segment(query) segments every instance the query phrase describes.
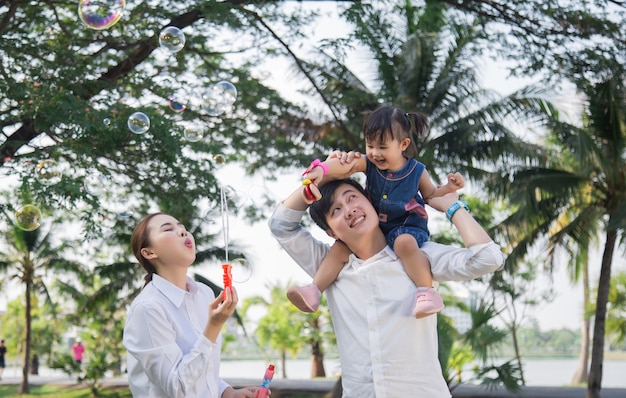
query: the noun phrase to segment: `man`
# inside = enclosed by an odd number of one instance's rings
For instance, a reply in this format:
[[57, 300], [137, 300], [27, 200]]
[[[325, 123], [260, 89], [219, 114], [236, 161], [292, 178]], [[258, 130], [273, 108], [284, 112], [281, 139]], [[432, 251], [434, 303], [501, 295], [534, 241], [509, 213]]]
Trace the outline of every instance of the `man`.
[[5, 362], [5, 355], [7, 351], [4, 340], [0, 340], [0, 380], [3, 373], [3, 371], [6, 365]]
[[[353, 253], [336, 280], [326, 292], [338, 344], [342, 373], [343, 398], [451, 397], [442, 373], [437, 355], [438, 344], [435, 315], [417, 319], [412, 315], [413, 298], [416, 294], [416, 287], [408, 277], [399, 259], [387, 244], [383, 233], [379, 226], [378, 215], [358, 182], [348, 179], [329, 182], [320, 187], [321, 199], [311, 205], [310, 213], [314, 221], [332, 237], [343, 241]], [[459, 205], [456, 192], [429, 201], [429, 205], [440, 211], [449, 210], [451, 222], [456, 226], [467, 248], [456, 248], [431, 242], [425, 243], [422, 249], [429, 258], [434, 279], [439, 281], [468, 280], [499, 269], [505, 261], [501, 251], [464, 207]], [[299, 223], [308, 206], [300, 187], [278, 205], [269, 221], [270, 230], [280, 244], [305, 272], [312, 276], [329, 250], [329, 245], [314, 238]]]

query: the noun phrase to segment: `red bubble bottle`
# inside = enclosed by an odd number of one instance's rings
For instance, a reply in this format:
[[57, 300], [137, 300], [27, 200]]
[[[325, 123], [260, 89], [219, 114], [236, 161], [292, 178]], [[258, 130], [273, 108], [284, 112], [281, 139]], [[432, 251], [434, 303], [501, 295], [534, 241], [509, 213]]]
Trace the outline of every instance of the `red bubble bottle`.
[[265, 372], [264, 379], [259, 390], [257, 392], [256, 398], [264, 398], [268, 397], [269, 387], [274, 374], [274, 365], [270, 364], [266, 370]]

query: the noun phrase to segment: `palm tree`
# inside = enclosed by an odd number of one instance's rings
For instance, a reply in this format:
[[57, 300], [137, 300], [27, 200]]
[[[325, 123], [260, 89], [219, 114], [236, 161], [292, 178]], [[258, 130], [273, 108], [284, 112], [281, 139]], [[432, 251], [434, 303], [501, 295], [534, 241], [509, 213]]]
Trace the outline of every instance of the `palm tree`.
[[321, 95], [333, 118], [321, 124], [311, 139], [326, 149], [335, 148], [363, 150], [365, 145], [360, 133], [363, 111], [371, 110], [381, 103], [392, 104], [408, 111], [419, 111], [429, 116], [432, 128], [426, 136], [414, 137], [417, 158], [429, 168], [434, 178], [446, 174], [451, 170], [459, 170], [475, 179], [479, 179], [499, 168], [509, 168], [513, 162], [527, 162], [543, 153], [538, 146], [524, 142], [508, 127], [514, 120], [521, 121], [527, 126], [545, 121], [554, 109], [542, 96], [543, 90], [527, 87], [505, 97], [481, 88], [476, 73], [478, 67], [470, 60], [477, 59], [478, 45], [487, 38], [478, 24], [462, 18], [439, 2], [427, 1], [421, 10], [410, 2], [385, 1], [376, 3], [351, 3], [343, 12], [344, 18], [354, 25], [354, 31], [345, 42], [332, 43], [336, 46], [362, 44], [371, 56], [366, 61], [372, 65], [370, 76], [375, 77], [369, 85], [358, 78], [339, 58], [324, 53], [314, 65], [301, 60], [295, 65], [312, 81], [312, 94]]
[[477, 66], [470, 61], [476, 57], [479, 44], [487, 38], [480, 25], [450, 10], [440, 2], [426, 1], [422, 8], [405, 1], [386, 1], [375, 3], [352, 2], [343, 12], [345, 19], [354, 25], [354, 33], [342, 44], [353, 45], [357, 43], [363, 45], [371, 56], [373, 82], [369, 86], [352, 73], [339, 57], [328, 55], [316, 65], [300, 61], [297, 65], [312, 82], [313, 92], [321, 95], [334, 118], [321, 125], [316, 143], [332, 148], [364, 149], [364, 142], [360, 134], [361, 112], [373, 109], [380, 103], [392, 104], [408, 111], [419, 111], [429, 116], [431, 128], [427, 135], [414, 138], [416, 157], [430, 169], [433, 177], [446, 175], [450, 170], [459, 170], [477, 182], [489, 175], [501, 175], [515, 165], [539, 164], [543, 153], [539, 146], [522, 141], [509, 127], [512, 121], [522, 122], [527, 127], [545, 122], [555, 111], [551, 104], [542, 98], [543, 91], [529, 86], [504, 98], [481, 88], [476, 74]]
[[559, 156], [554, 157], [555, 161], [542, 168], [530, 168], [511, 172], [511, 185], [501, 185], [517, 210], [501, 226], [509, 240], [515, 243], [515, 248], [509, 258], [520, 259], [525, 255], [530, 245], [547, 235], [553, 243], [561, 242], [566, 235], [586, 250], [594, 234], [603, 235], [604, 246], [598, 285], [593, 333], [591, 363], [588, 380], [587, 397], [598, 398], [601, 386], [607, 307], [611, 277], [612, 261], [616, 246], [625, 244], [618, 238], [623, 234], [626, 220], [626, 95], [624, 84], [626, 74], [623, 69], [616, 69], [603, 80], [590, 85], [580, 85], [588, 98], [582, 128], [565, 123], [555, 122], [552, 130], [558, 144], [555, 153], [572, 155], [576, 162], [560, 162]]
[[31, 359], [33, 297], [40, 294], [54, 311], [55, 307], [48, 288], [50, 280], [45, 277], [52, 274], [58, 277], [59, 275], [74, 272], [80, 269], [80, 264], [65, 257], [68, 249], [72, 248], [72, 244], [68, 241], [57, 243], [53, 240], [54, 235], [52, 227], [46, 234], [41, 228], [30, 231], [26, 231], [11, 225], [3, 234], [9, 250], [8, 254], [0, 254], [0, 272], [7, 274], [9, 279], [18, 281], [24, 288], [25, 322], [23, 363], [22, 378], [19, 390], [20, 394], [29, 393], [29, 385], [28, 378]]
[[262, 348], [267, 346], [279, 353], [283, 378], [287, 378], [286, 369], [287, 354], [296, 355], [301, 351], [307, 341], [302, 338], [302, 332], [305, 328], [307, 321], [305, 316], [285, 299], [286, 286], [281, 286], [277, 284], [272, 286], [268, 286], [269, 296], [269, 300], [261, 296], [254, 296], [245, 299], [241, 311], [244, 317], [250, 307], [255, 305], [259, 305], [267, 309], [267, 313], [259, 320], [255, 334], [259, 344]]

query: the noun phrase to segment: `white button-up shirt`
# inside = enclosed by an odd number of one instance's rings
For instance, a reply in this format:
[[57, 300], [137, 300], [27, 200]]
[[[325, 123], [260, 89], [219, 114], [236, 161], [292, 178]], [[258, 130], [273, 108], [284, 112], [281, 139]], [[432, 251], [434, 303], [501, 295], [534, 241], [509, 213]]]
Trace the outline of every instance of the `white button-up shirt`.
[[[387, 246], [384, 250], [364, 261], [352, 254], [337, 279], [325, 292], [329, 306], [337, 339], [342, 373], [343, 398], [390, 398], [411, 397], [446, 398], [451, 396], [443, 376], [438, 358], [437, 317], [432, 315], [418, 320], [412, 314], [416, 296], [416, 286], [409, 278], [396, 254]], [[467, 248], [457, 248], [428, 242], [421, 248], [430, 259], [434, 278], [439, 281], [466, 280], [494, 271], [502, 266], [504, 258], [498, 246], [492, 242]], [[277, 207], [269, 221], [270, 230], [279, 243], [304, 271], [313, 276], [331, 247], [327, 244], [316, 239], [299, 224], [305, 211], [298, 211], [288, 208], [281, 203]]]
[[127, 364], [130, 389], [134, 397], [187, 397], [218, 398], [229, 385], [219, 378], [220, 355], [222, 339], [220, 334], [216, 343], [211, 342], [202, 333], [208, 321], [209, 305], [215, 298], [213, 291], [204, 285], [187, 278], [187, 291], [181, 289], [155, 274], [152, 280], [133, 301], [128, 311], [124, 332], [123, 343], [127, 350]]

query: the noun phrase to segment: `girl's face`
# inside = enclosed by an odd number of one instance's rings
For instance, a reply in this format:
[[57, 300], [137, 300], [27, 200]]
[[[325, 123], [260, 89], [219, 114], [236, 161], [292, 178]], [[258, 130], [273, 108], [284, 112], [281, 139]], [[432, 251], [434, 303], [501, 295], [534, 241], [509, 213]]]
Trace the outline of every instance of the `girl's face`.
[[160, 214], [151, 219], [148, 224], [150, 246], [141, 249], [141, 254], [157, 266], [176, 266], [187, 267], [193, 263], [196, 257], [195, 242], [192, 234], [187, 231], [183, 224], [170, 215]]
[[410, 139], [406, 138], [401, 141], [391, 138], [386, 138], [383, 142], [366, 140], [366, 154], [369, 160], [380, 170], [390, 170], [395, 171], [400, 169], [405, 165], [406, 161], [403, 153], [407, 148], [410, 143]]

